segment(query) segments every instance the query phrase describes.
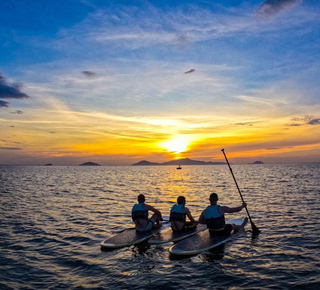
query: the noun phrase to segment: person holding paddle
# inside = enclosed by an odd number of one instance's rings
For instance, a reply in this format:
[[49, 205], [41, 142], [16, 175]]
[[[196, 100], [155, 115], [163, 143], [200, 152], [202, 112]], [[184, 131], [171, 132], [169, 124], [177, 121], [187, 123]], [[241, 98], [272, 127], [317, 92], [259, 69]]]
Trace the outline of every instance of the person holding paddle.
[[[186, 200], [184, 196], [179, 196], [177, 199], [177, 203], [172, 206], [170, 213], [170, 217], [171, 227], [173, 231], [181, 231], [196, 228], [197, 224], [190, 212], [190, 211], [186, 206], [185, 208]], [[186, 222], [186, 216], [189, 218], [190, 222]]]
[[[153, 228], [157, 228], [161, 227], [161, 225], [160, 221], [163, 221], [162, 215], [160, 211], [151, 206], [152, 205], [145, 204], [145, 197], [142, 193], [138, 197], [138, 204], [135, 204], [132, 209], [132, 219], [135, 223], [135, 227], [137, 231], [149, 231]], [[148, 219], [148, 212], [149, 210], [153, 212], [155, 212], [154, 213], [150, 219]]]
[[223, 236], [230, 235], [233, 230], [239, 230], [244, 227], [247, 222], [248, 222], [248, 218], [246, 217], [241, 225], [227, 224], [226, 225], [225, 220], [224, 213], [230, 213], [239, 212], [246, 207], [246, 203], [244, 203], [240, 206], [231, 208], [226, 206], [221, 206], [217, 204], [218, 200], [218, 196], [216, 193], [212, 193], [209, 198], [210, 202], [210, 206], [207, 207], [201, 214], [199, 218], [199, 223], [206, 224], [211, 234], [216, 235]]

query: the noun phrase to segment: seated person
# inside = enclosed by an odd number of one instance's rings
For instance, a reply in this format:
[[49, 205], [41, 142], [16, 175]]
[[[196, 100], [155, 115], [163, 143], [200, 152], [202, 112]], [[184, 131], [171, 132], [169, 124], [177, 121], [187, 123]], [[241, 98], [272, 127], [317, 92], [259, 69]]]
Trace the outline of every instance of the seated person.
[[[184, 196], [179, 196], [177, 199], [177, 203], [173, 205], [171, 209], [170, 214], [171, 227], [173, 231], [181, 231], [195, 228], [197, 225], [196, 221], [195, 221], [187, 207], [185, 207], [186, 201]], [[190, 222], [186, 222], [186, 216], [189, 218]]]
[[216, 235], [225, 236], [230, 235], [233, 230], [239, 230], [244, 227], [247, 222], [248, 222], [248, 218], [245, 218], [242, 225], [228, 224], [225, 223], [225, 219], [224, 214], [227, 213], [239, 212], [246, 207], [246, 203], [244, 203], [240, 206], [231, 208], [226, 206], [221, 206], [217, 204], [218, 199], [218, 195], [216, 193], [212, 193], [209, 198], [210, 202], [210, 206], [207, 207], [201, 214], [199, 218], [199, 223], [206, 224], [209, 229], [211, 234]]
[[[137, 231], [150, 231], [152, 228], [156, 228], [161, 227], [162, 215], [160, 211], [151, 206], [147, 204], [145, 204], [145, 197], [142, 193], [138, 197], [138, 204], [135, 204], [132, 209], [132, 218], [135, 223], [135, 227]], [[148, 219], [148, 212], [149, 210], [153, 212], [155, 212], [154, 213], [150, 219]]]

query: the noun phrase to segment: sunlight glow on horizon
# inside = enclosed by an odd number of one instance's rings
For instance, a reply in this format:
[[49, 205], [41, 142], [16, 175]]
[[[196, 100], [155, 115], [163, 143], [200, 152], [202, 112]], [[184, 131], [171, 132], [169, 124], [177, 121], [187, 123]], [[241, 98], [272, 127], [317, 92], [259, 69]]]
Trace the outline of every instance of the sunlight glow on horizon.
[[[0, 93], [0, 164], [34, 164], [51, 163], [59, 165], [77, 164], [84, 159], [106, 165], [127, 164], [142, 160], [161, 162], [182, 158], [211, 161], [222, 161], [221, 148], [226, 148], [233, 158], [244, 163], [255, 158], [275, 162], [279, 160], [320, 161], [319, 147], [320, 123], [319, 50], [316, 44], [320, 38], [320, 5], [311, 1], [265, 1], [270, 9], [262, 11], [258, 2], [234, 3], [230, 1], [192, 1], [192, 5], [183, 1], [132, 1], [97, 1], [92, 5], [85, 0], [66, 4], [66, 8], [74, 11], [73, 17], [61, 17], [48, 20], [46, 11], [60, 9], [58, 2], [44, 0], [44, 4], [22, 0], [19, 6], [5, 5], [1, 12], [3, 28], [0, 32], [4, 44], [1, 48]], [[31, 23], [27, 13], [18, 12], [25, 5], [34, 17]]]
[[193, 142], [194, 138], [194, 137], [187, 135], [178, 134], [171, 139], [167, 141], [158, 143], [158, 146], [163, 148], [174, 155], [175, 159], [178, 159], [180, 155], [180, 153], [187, 152], [190, 145]]

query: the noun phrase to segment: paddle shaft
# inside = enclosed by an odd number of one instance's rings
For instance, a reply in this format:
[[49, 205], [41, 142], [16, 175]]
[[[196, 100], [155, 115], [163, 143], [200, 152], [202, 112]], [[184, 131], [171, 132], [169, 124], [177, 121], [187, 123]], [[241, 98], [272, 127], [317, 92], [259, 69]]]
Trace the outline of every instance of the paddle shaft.
[[[245, 203], [245, 202], [239, 187], [234, 175], [225, 153], [223, 148], [221, 151], [222, 151], [227, 163], [230, 170], [231, 174], [233, 178], [239, 193], [243, 203]], [[245, 208], [250, 221], [252, 228], [252, 229], [254, 233], [258, 233], [261, 231], [254, 225], [246, 205]]]

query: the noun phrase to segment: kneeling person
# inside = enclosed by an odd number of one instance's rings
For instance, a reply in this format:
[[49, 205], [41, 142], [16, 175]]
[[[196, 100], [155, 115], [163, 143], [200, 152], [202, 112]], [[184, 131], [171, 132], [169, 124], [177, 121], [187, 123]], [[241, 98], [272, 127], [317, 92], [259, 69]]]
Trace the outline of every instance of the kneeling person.
[[[142, 193], [138, 197], [138, 204], [135, 204], [132, 209], [132, 219], [135, 223], [135, 227], [137, 231], [150, 231], [151, 229], [161, 227], [162, 215], [160, 211], [151, 206], [147, 204], [145, 204], [145, 197]], [[150, 219], [148, 219], [148, 212], [149, 210], [153, 212], [155, 212], [154, 213]]]
[[[173, 231], [181, 231], [191, 229], [196, 227], [196, 222], [192, 216], [189, 210], [185, 205], [186, 201], [184, 196], [179, 196], [177, 199], [177, 203], [171, 208], [170, 215], [171, 227]], [[189, 218], [190, 222], [186, 222], [186, 216]]]

